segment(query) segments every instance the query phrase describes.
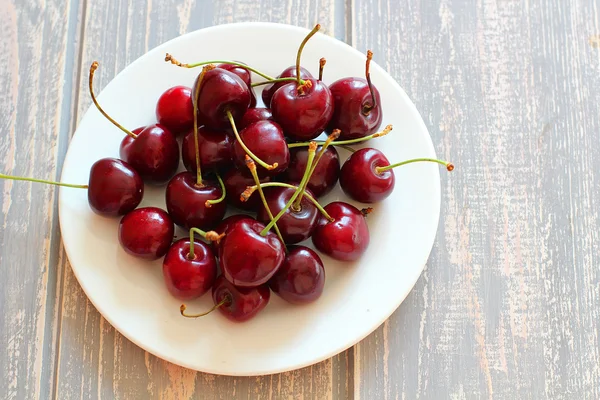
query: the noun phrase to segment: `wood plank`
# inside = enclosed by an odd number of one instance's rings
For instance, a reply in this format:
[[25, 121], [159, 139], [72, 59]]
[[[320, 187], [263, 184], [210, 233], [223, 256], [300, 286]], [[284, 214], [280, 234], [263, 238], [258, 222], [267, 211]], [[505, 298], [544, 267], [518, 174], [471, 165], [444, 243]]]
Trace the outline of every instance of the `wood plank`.
[[[282, 398], [307, 399], [348, 398], [348, 387], [353, 385], [347, 374], [346, 366], [352, 364], [352, 351], [308, 368], [284, 374], [255, 378], [232, 378], [199, 373], [175, 366], [143, 351], [116, 332], [99, 314], [88, 301], [78, 284], [63, 253], [60, 266], [63, 275], [59, 366], [57, 374], [57, 397], [61, 399], [92, 398], [233, 399]], [[101, 0], [87, 3], [86, 8], [82, 55], [79, 61], [82, 74], [79, 79], [79, 94], [77, 118], [81, 118], [91, 102], [87, 95], [86, 72], [92, 59], [102, 60], [102, 73], [97, 75], [98, 92], [121, 70], [149, 49], [183, 33], [214, 24], [253, 20], [284, 22], [308, 27], [319, 21], [327, 28], [327, 32], [345, 37], [344, 10], [336, 10], [334, 1], [324, 0], [253, 1], [249, 0], [222, 0], [214, 2], [172, 1], [148, 1]]]
[[596, 0], [545, 0], [541, 1], [449, 0], [384, 0], [377, 2], [354, 0], [352, 31], [355, 45], [361, 50], [374, 49], [376, 59], [400, 82], [423, 115], [439, 155], [454, 161], [458, 169], [450, 176], [442, 175], [442, 215], [437, 242], [425, 271], [411, 295], [387, 323], [357, 347], [354, 379], [357, 396], [364, 399], [429, 398], [600, 399], [600, 341], [597, 324], [600, 319], [599, 221], [600, 121], [600, 52], [588, 39], [600, 33], [600, 3]]
[[[69, 126], [72, 116], [71, 108], [73, 63], [74, 54], [78, 51], [76, 40], [76, 28], [79, 6], [77, 1], [0, 1], [0, 49], [5, 60], [0, 65], [0, 167], [1, 173], [56, 180], [60, 173], [60, 162], [66, 150]], [[60, 239], [57, 235], [56, 191], [53, 186], [4, 180], [0, 182], [0, 269], [2, 276], [0, 283], [0, 369], [0, 399], [36, 398], [52, 391], [57, 323], [56, 310], [57, 272], [56, 268]]]

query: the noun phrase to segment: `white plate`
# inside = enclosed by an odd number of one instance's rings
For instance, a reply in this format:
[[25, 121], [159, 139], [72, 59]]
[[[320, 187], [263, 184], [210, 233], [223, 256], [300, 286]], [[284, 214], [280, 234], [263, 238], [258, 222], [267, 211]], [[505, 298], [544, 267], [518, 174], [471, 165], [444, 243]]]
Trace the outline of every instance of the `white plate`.
[[[160, 261], [149, 263], [124, 254], [117, 241], [118, 220], [99, 217], [90, 210], [85, 190], [60, 188], [59, 212], [63, 241], [73, 270], [83, 289], [96, 308], [119, 332], [150, 353], [179, 365], [205, 372], [229, 375], [258, 375], [276, 373], [299, 368], [324, 360], [354, 345], [382, 324], [403, 301], [419, 277], [433, 244], [439, 220], [440, 194], [438, 165], [419, 163], [396, 169], [396, 187], [393, 195], [378, 205], [368, 219], [372, 243], [361, 261], [354, 263], [340, 263], [325, 256], [326, 284], [322, 298], [309, 306], [291, 306], [273, 295], [266, 309], [250, 322], [239, 324], [230, 322], [217, 312], [200, 319], [184, 319], [179, 314], [180, 302], [169, 295], [163, 283]], [[163, 62], [167, 51], [183, 62], [216, 59], [241, 60], [273, 76], [295, 62], [296, 48], [308, 31], [298, 27], [266, 23], [243, 23], [211, 27], [184, 35], [153, 49], [126, 68], [102, 91], [99, 101], [113, 117], [131, 129], [154, 122], [155, 101], [164, 90], [178, 84], [191, 85], [199, 69], [183, 69]], [[391, 163], [413, 157], [434, 157], [435, 153], [427, 130], [416, 108], [398, 84], [380, 66], [372, 65], [372, 80], [381, 93], [385, 124], [393, 124], [395, 128], [390, 135], [373, 141], [368, 145], [383, 149]], [[102, 157], [118, 157], [118, 146], [124, 135], [91, 106], [81, 122], [71, 142], [63, 167], [62, 182], [87, 183], [90, 166]], [[319, 57], [327, 57], [324, 79], [328, 83], [345, 76], [364, 76], [365, 55], [333, 38], [318, 33], [307, 45], [303, 54], [303, 65], [316, 75]], [[142, 206], [153, 205], [164, 208], [164, 188], [147, 187]], [[191, 311], [208, 309], [211, 304], [210, 294], [188, 305]], [[338, 187], [323, 203], [346, 198]], [[339, 154], [345, 159], [347, 152], [341, 148]], [[101, 60], [97, 74], [104, 73]]]

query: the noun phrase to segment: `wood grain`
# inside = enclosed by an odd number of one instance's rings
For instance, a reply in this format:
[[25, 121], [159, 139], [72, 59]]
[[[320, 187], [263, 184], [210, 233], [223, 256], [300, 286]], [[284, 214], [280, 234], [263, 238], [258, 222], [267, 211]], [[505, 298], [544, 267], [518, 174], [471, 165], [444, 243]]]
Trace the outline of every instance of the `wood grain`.
[[[353, 384], [348, 374], [352, 350], [314, 366], [288, 373], [256, 378], [234, 378], [199, 373], [175, 366], [143, 351], [116, 332], [95, 310], [79, 286], [62, 252], [60, 270], [63, 278], [60, 284], [62, 291], [56, 397], [62, 399], [91, 398], [150, 399], [251, 399], [274, 398], [313, 399], [348, 398]], [[317, 20], [323, 24], [328, 34], [344, 36], [345, 13], [343, 9], [335, 10], [336, 3], [327, 0], [245, 1], [224, 0], [215, 2], [171, 1], [133, 1], [102, 0], [86, 3], [80, 59], [78, 61], [81, 75], [78, 79], [79, 97], [76, 103], [78, 120], [91, 104], [87, 94], [87, 71], [92, 60], [102, 60], [102, 73], [97, 76], [98, 92], [123, 68], [150, 49], [185, 32], [216, 24], [253, 20], [284, 22], [304, 26], [312, 26]]]
[[442, 218], [437, 242], [425, 271], [411, 295], [385, 325], [355, 348], [355, 397], [365, 399], [423, 398], [600, 399], [600, 276], [598, 252], [599, 146], [600, 54], [587, 40], [600, 32], [600, 2], [591, 0], [498, 1], [494, 0], [378, 1], [354, 0], [352, 29], [354, 43], [360, 50], [374, 49], [377, 61], [395, 76], [421, 111], [440, 157], [451, 159], [458, 166], [454, 174], [442, 177]]

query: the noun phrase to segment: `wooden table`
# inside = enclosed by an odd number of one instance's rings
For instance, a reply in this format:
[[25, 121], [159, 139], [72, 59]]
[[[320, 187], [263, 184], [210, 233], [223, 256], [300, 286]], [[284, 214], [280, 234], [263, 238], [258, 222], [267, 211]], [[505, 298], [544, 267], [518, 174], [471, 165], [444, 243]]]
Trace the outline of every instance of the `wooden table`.
[[297, 371], [259, 378], [234, 378], [197, 373], [168, 363], [146, 353], [118, 334], [90, 304], [74, 277], [65, 256], [58, 227], [57, 193], [53, 187], [10, 181], [0, 181], [0, 399], [56, 398], [185, 399], [276, 399], [280, 398], [443, 399], [499, 398], [512, 399], [600, 399], [600, 116], [600, 0], [218, 0], [214, 1], [158, 0], [1, 0], [0, 13], [0, 172], [57, 180], [71, 134], [90, 103], [86, 87], [89, 62], [101, 59], [103, 68], [97, 82], [99, 90], [123, 68], [151, 48], [178, 35], [210, 25], [242, 21], [277, 21], [308, 27], [319, 21], [328, 33], [362, 50], [374, 49], [375, 59], [399, 81], [422, 113], [439, 155], [458, 165], [453, 175], [442, 174], [443, 204], [437, 242], [422, 277], [406, 301], [384, 325], [357, 346], [323, 363]]

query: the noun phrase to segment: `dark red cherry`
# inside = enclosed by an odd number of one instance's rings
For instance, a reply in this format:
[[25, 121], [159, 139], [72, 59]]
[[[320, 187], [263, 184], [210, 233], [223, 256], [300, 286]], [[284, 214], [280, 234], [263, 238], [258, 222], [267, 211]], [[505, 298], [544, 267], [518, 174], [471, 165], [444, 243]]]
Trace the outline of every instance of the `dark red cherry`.
[[325, 282], [325, 272], [323, 264], [320, 258], [316, 252], [309, 248], [304, 246], [292, 246], [288, 248], [288, 253], [282, 265], [278, 271], [271, 279], [269, 283], [270, 288], [278, 295], [285, 300], [294, 304], [303, 304], [312, 302], [319, 298], [322, 294]]
[[226, 202], [222, 201], [207, 207], [206, 201], [211, 200], [218, 200], [222, 195], [222, 191], [219, 185], [207, 180], [203, 180], [202, 185], [197, 185], [196, 175], [186, 171], [178, 174], [171, 180], [167, 186], [166, 193], [166, 203], [167, 209], [175, 224], [189, 230], [190, 228], [195, 227], [205, 231], [213, 228], [221, 221], [225, 214], [226, 210]]
[[[272, 121], [258, 121], [248, 126], [240, 132], [240, 137], [249, 150], [253, 152], [257, 157], [266, 163], [272, 165], [277, 162], [278, 166], [274, 169], [268, 170], [257, 164], [257, 171], [260, 177], [269, 176], [274, 176], [284, 171], [287, 167], [289, 163], [289, 149], [280, 125]], [[237, 167], [243, 169], [247, 168], [245, 158], [247, 154], [237, 140], [233, 145], [233, 154]]]
[[223, 305], [218, 308], [221, 313], [230, 320], [237, 322], [243, 322], [252, 318], [263, 309], [265, 308], [269, 301], [270, 297], [270, 291], [267, 285], [264, 285], [253, 288], [244, 288], [236, 287], [222, 276], [219, 276], [212, 288], [212, 295], [214, 304], [218, 304], [224, 301]]
[[215, 257], [210, 247], [206, 244], [198, 240], [194, 240], [194, 254], [193, 259], [190, 255], [190, 238], [183, 238], [172, 244], [167, 253], [163, 261], [163, 276], [168, 290], [175, 297], [182, 300], [191, 300], [200, 297], [211, 288], [215, 280], [217, 273], [217, 266]]
[[[338, 153], [334, 146], [328, 146], [319, 161], [313, 173], [310, 178], [307, 186], [315, 197], [321, 197], [329, 193], [335, 186], [338, 180], [340, 171], [340, 163]], [[290, 181], [300, 182], [305, 172], [308, 156], [308, 152], [307, 147], [298, 147], [290, 149], [290, 162], [288, 167], [284, 174], [286, 183]], [[317, 149], [317, 155], [321, 150], [321, 145]]]
[[250, 92], [251, 99], [250, 103], [250, 107], [255, 107], [257, 103], [256, 97], [252, 88], [251, 75], [250, 71], [246, 68], [242, 67], [238, 65], [230, 64], [218, 64], [217, 67], [231, 72], [235, 74], [242, 79], [247, 86]]
[[167, 182], [175, 173], [179, 165], [179, 147], [175, 135], [164, 126], [157, 124], [147, 126], [134, 139], [127, 135], [122, 141], [120, 149], [120, 157], [131, 165], [140, 175], [145, 182], [150, 184], [161, 185]]
[[[241, 119], [243, 115], [249, 107], [250, 103], [250, 91], [247, 86], [241, 78], [232, 72], [219, 68], [215, 68], [206, 72], [202, 81], [199, 95], [197, 99], [198, 117], [201, 123], [214, 130], [223, 130], [229, 128], [231, 125], [229, 121], [227, 111], [231, 112], [233, 117], [236, 122]], [[198, 79], [197, 77], [193, 87], [193, 95], [194, 97]]]
[[[249, 211], [256, 211], [261, 203], [258, 193], [254, 194], [246, 201], [242, 201], [240, 197], [248, 186], [254, 186], [255, 182], [249, 171], [238, 170], [237, 168], [232, 168], [224, 175], [223, 179], [226, 190], [226, 199], [229, 204], [239, 209]], [[260, 178], [260, 183], [265, 183], [270, 181], [269, 177]]]
[[[234, 225], [237, 222], [246, 219], [250, 222], [254, 220], [253, 218], [243, 214], [236, 214], [228, 217], [222, 220], [220, 224], [213, 230], [219, 235], [223, 234], [227, 234], [230, 227]], [[211, 246], [214, 250], [218, 252], [218, 248], [219, 244], [215, 242], [210, 242]]]
[[166, 254], [172, 242], [174, 234], [174, 225], [172, 220], [168, 213], [160, 208], [152, 207], [145, 207], [136, 209], [130, 212], [123, 217], [120, 222], [118, 235], [120, 244], [128, 254], [138, 257], [150, 260], [155, 260], [160, 258]]
[[383, 116], [379, 91], [370, 81], [370, 62], [373, 55], [370, 49], [367, 53], [366, 72], [366, 79], [353, 77], [345, 78], [336, 81], [329, 86], [334, 102], [334, 112], [328, 127], [328, 131], [331, 132], [335, 129], [341, 129], [340, 140], [349, 140], [364, 137], [376, 133], [381, 124]]
[[335, 259], [345, 261], [353, 261], [358, 259], [367, 249], [370, 239], [368, 227], [364, 216], [356, 207], [344, 202], [333, 202], [324, 207], [327, 212], [335, 221], [331, 222], [322, 216], [318, 220], [317, 225], [313, 233], [312, 238], [313, 243], [318, 250], [330, 256]]
[[[232, 162], [232, 143], [233, 139], [225, 132], [212, 130], [206, 127], [200, 127], [198, 130], [198, 143], [201, 167], [202, 171], [222, 170], [231, 167]], [[183, 162], [187, 170], [196, 173], [196, 158], [194, 132], [193, 129], [183, 138], [182, 145], [182, 156]]]
[[327, 126], [333, 114], [333, 99], [329, 88], [323, 83], [315, 79], [309, 79], [305, 81], [309, 83], [300, 93], [296, 82], [289, 83], [280, 88], [273, 96], [271, 103], [271, 108], [274, 120], [280, 124], [287, 137], [293, 140], [300, 141], [305, 141], [313, 139], [320, 135]]
[[390, 165], [389, 161], [381, 151], [373, 148], [363, 148], [352, 154], [345, 162], [342, 167], [340, 175], [340, 185], [345, 193], [354, 200], [365, 203], [372, 203], [381, 201], [388, 197], [393, 191], [395, 183], [394, 171], [391, 169], [379, 172], [375, 171], [377, 167], [384, 167]]
[[[277, 222], [277, 225], [286, 244], [295, 244], [307, 239], [311, 236], [315, 228], [319, 216], [319, 212], [313, 203], [303, 196], [298, 209], [294, 210], [293, 206], [287, 209]], [[283, 187], [269, 187], [264, 190], [267, 203], [273, 215], [277, 215], [285, 206], [290, 199], [294, 194], [296, 190], [291, 188]], [[265, 224], [270, 223], [270, 218], [264, 207], [258, 206], [257, 219]], [[252, 196], [259, 196], [255, 192]], [[307, 193], [312, 194], [307, 189]]]
[[241, 220], [232, 224], [224, 238], [220, 242], [218, 255], [222, 272], [226, 279], [238, 287], [255, 287], [266, 283], [276, 272], [281, 265], [285, 257], [284, 245], [273, 231], [268, 231], [266, 235], [262, 237], [261, 232], [266, 226], [255, 220]]
[[191, 95], [191, 88], [184, 86], [174, 86], [163, 93], [159, 98], [156, 107], [156, 116], [158, 123], [164, 126], [176, 135], [183, 134], [193, 127], [193, 105]]
[[242, 119], [237, 127], [238, 130], [241, 130], [253, 123], [264, 120], [268, 120], [272, 121], [273, 119], [271, 110], [267, 108], [249, 108], [244, 115]]
[[144, 187], [142, 179], [132, 166], [121, 160], [112, 158], [106, 158], [98, 160], [91, 166], [88, 185], [88, 200], [90, 207], [95, 213], [105, 216], [117, 216], [124, 215], [133, 210], [139, 205], [143, 197]]
[[[271, 101], [274, 94], [277, 90], [289, 82], [283, 82], [278, 82], [265, 86], [262, 93], [262, 98], [264, 103], [266, 107], [270, 107]], [[296, 65], [289, 67], [282, 71], [283, 72], [276, 77], [278, 78], [287, 78], [296, 77]], [[312, 74], [309, 71], [302, 67], [300, 67], [300, 76], [302, 80], [313, 78]]]

